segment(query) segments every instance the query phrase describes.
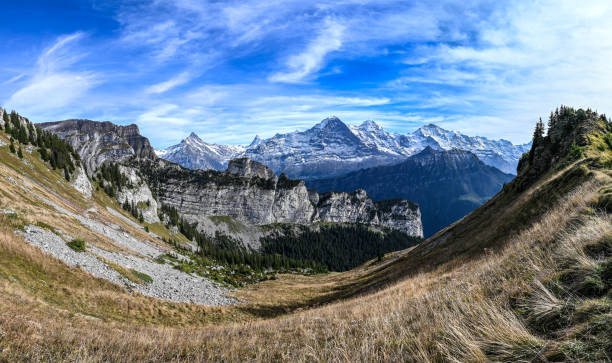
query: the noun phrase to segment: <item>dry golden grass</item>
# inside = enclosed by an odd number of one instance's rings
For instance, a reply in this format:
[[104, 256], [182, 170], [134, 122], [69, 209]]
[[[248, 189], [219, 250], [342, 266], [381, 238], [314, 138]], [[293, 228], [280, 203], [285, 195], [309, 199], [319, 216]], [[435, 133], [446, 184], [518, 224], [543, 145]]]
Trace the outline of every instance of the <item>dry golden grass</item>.
[[[564, 261], [572, 261], [572, 268], [583, 270], [596, 268], [601, 261], [584, 253], [583, 247], [612, 234], [610, 215], [593, 212], [590, 207], [601, 186], [610, 186], [610, 177], [600, 172], [581, 175], [578, 187], [568, 194], [557, 182], [564, 176], [581, 168], [579, 162], [553, 174], [502, 208], [498, 205], [511, 199], [495, 198], [473, 215], [414, 249], [393, 254], [383, 264], [367, 264], [349, 272], [313, 277], [287, 275], [235, 292], [246, 303], [235, 307], [212, 308], [195, 305], [170, 303], [128, 293], [121, 288], [65, 265], [26, 243], [12, 231], [23, 224], [41, 222], [61, 228], [94, 243], [113, 243], [87, 231], [80, 224], [40, 202], [33, 193], [46, 193], [53, 202], [78, 214], [96, 204], [98, 212], [96, 217], [121, 225], [130, 233], [144, 240], [152, 237], [107, 212], [103, 206], [114, 203], [97, 194], [94, 202], [85, 201], [64, 185], [48, 193], [57, 181], [44, 171], [23, 174], [32, 182], [34, 192], [30, 194], [3, 180], [0, 202], [18, 211], [17, 217], [0, 214], [0, 360], [61, 361], [343, 361], [544, 361], [558, 357], [576, 340], [581, 326], [553, 331], [554, 335], [534, 329], [560, 320], [568, 305], [577, 306], [576, 315], [609, 308], [608, 300], [588, 300], [575, 293], [562, 296], [551, 290]], [[414, 263], [425, 256], [423, 251], [434, 251], [438, 262], [416, 267]], [[21, 176], [20, 169], [0, 164], [1, 175]], [[468, 230], [488, 224], [492, 230]], [[543, 205], [550, 207], [546, 214], [537, 209]]]
[[[54, 360], [58, 359], [95, 361], [106, 360], [136, 361], [177, 360], [275, 361], [280, 360], [305, 361], [436, 361], [443, 360], [466, 361], [541, 359], [556, 345], [555, 341], [535, 336], [513, 311], [510, 302], [533, 291], [544, 291], [537, 298], [541, 316], [558, 304], [540, 283], [556, 273], [558, 255], [582, 257], [581, 246], [612, 232], [608, 215], [584, 215], [588, 202], [596, 193], [600, 183], [590, 182], [578, 189], [536, 223], [512, 239], [503, 250], [490, 253], [459, 267], [441, 266], [432, 271], [415, 275], [375, 293], [268, 320], [207, 327], [161, 327], [157, 325], [142, 325], [134, 321], [124, 322], [114, 317], [104, 320], [88, 317], [39, 299], [36, 294], [4, 277], [1, 301], [6, 308], [0, 313], [0, 356], [9, 359]], [[29, 247], [5, 230], [2, 236], [2, 253], [9, 251], [31, 259], [27, 265], [39, 266], [89, 281], [84, 289], [92, 294], [105, 289], [117, 299], [130, 296], [103, 282], [88, 280], [85, 274], [69, 271], [35, 249]], [[267, 282], [258, 288], [272, 296], [286, 287], [316, 288], [305, 277]], [[330, 289], [339, 286], [342, 274], [325, 277], [320, 283]], [[150, 301], [154, 307], [162, 304]]]

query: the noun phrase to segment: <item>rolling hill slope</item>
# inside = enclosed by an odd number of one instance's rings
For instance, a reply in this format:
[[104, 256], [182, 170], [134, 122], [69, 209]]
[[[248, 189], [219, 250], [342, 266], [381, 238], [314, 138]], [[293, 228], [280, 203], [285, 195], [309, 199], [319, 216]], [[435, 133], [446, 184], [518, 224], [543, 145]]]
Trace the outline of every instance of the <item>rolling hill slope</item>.
[[[519, 175], [491, 200], [461, 220], [413, 248], [388, 255], [347, 272], [313, 277], [285, 275], [233, 293], [245, 303], [227, 307], [209, 308], [202, 305], [166, 302], [126, 291], [74, 267], [69, 267], [25, 243], [18, 231], [25, 224], [70, 222], [74, 235], [87, 231], [60, 211], [46, 206], [6, 178], [0, 179], [2, 208], [12, 208], [16, 213], [0, 213], [0, 360], [172, 361], [181, 360], [204, 361], [608, 361], [612, 355], [611, 333], [612, 319], [612, 128], [605, 117], [590, 111], [563, 107], [554, 114], [548, 134], [535, 137], [531, 153], [519, 162]], [[2, 174], [53, 190], [53, 200], [75, 213], [91, 207], [54, 171], [29, 172], [4, 147], [0, 147]], [[112, 222], [121, 223], [127, 234], [148, 238], [138, 230], [110, 214], [101, 213]]]

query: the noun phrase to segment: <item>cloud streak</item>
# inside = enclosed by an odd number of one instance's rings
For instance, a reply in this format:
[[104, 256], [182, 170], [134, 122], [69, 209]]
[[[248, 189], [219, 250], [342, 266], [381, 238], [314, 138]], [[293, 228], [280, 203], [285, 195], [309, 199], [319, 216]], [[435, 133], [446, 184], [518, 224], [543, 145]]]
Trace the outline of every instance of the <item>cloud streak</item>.
[[91, 88], [100, 83], [100, 77], [93, 72], [83, 71], [74, 71], [68, 70], [85, 55], [74, 51], [75, 46], [85, 35], [81, 32], [60, 37], [39, 56], [36, 65], [33, 69], [14, 80], [16, 82], [25, 79], [21, 86], [5, 103], [10, 109], [25, 110], [32, 116], [46, 114], [50, 111], [65, 109], [84, 96]]
[[163, 82], [158, 83], [154, 85], [148, 87], [144, 92], [151, 94], [159, 94], [164, 93], [176, 87], [184, 84], [190, 81], [192, 77], [189, 72], [183, 72], [175, 77]]
[[[104, 13], [95, 13], [93, 19], [103, 18], [109, 24], [92, 26], [74, 19], [60, 19], [71, 30], [59, 29], [52, 37], [33, 42], [31, 38], [16, 38], [8, 56], [0, 61], [1, 96], [6, 107], [13, 108], [39, 122], [74, 117], [111, 120], [120, 123], [136, 122], [157, 147], [166, 146], [194, 130], [212, 142], [248, 143], [255, 133], [264, 136], [308, 127], [333, 113], [351, 124], [374, 118], [397, 132], [410, 132], [424, 122], [434, 122], [470, 134], [509, 139], [520, 144], [529, 140], [534, 121], [562, 103], [612, 112], [612, 76], [608, 61], [612, 56], [612, 4], [605, 0], [580, 3], [575, 0], [540, 0], [525, 2], [482, 0], [469, 1], [325, 0], [314, 2], [291, 0], [232, 0], [217, 2], [193, 0], [146, 0], [103, 5]], [[15, 32], [45, 34], [49, 30], [36, 29], [37, 24], [23, 22]]]
[[284, 73], [276, 73], [269, 77], [270, 81], [275, 82], [282, 82], [293, 83], [300, 82], [313, 73], [321, 69], [325, 58], [328, 53], [338, 50], [342, 45], [342, 38], [345, 28], [344, 26], [334, 21], [326, 20], [325, 29], [310, 43], [305, 51], [295, 55], [291, 56], [287, 62], [287, 65], [290, 70]]

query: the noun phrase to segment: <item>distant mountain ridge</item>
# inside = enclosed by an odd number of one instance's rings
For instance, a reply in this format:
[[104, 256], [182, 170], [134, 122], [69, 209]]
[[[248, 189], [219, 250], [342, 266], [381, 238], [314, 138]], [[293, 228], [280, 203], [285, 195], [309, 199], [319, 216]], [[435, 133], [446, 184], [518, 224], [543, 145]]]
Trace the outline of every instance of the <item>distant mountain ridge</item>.
[[464, 216], [484, 203], [499, 191], [503, 184], [512, 180], [513, 176], [502, 172], [496, 168], [486, 165], [471, 152], [457, 149], [447, 150], [436, 150], [428, 145], [424, 150], [398, 164], [364, 169], [333, 178], [307, 181], [307, 186], [321, 193], [331, 191], [345, 191], [362, 188], [375, 200], [398, 198], [406, 198], [420, 205], [425, 237], [429, 236]]
[[245, 148], [241, 146], [210, 144], [200, 139], [193, 131], [189, 136], [178, 144], [164, 150], [155, 150], [158, 156], [167, 160], [175, 162], [186, 168], [193, 169], [204, 169], [224, 170], [228, 165], [229, 161], [244, 152]]
[[529, 150], [531, 144], [515, 145], [506, 140], [491, 140], [484, 137], [470, 137], [454, 131], [449, 131], [432, 124], [424, 126], [409, 134], [397, 134], [388, 132], [375, 122], [370, 120], [364, 122], [360, 125], [347, 125], [335, 116], [325, 119], [308, 130], [276, 135], [263, 141], [258, 135], [247, 147], [210, 144], [203, 141], [193, 133], [179, 144], [158, 152], [160, 157], [192, 169], [210, 169], [223, 170], [230, 159], [244, 156], [263, 163], [273, 169], [277, 174], [284, 173], [291, 177], [309, 180], [340, 175], [353, 171], [366, 168], [397, 163], [429, 147], [439, 150], [449, 150], [455, 148], [472, 152], [487, 165], [493, 166], [507, 173], [515, 174], [518, 161], [523, 153]]

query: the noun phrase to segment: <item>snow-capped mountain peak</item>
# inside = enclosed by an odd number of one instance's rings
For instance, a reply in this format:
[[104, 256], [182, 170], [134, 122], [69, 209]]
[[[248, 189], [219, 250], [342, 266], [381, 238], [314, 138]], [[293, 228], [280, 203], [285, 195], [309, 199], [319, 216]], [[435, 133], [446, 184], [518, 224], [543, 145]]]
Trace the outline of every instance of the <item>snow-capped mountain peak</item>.
[[330, 117], [324, 119], [313, 127], [314, 129], [335, 128], [341, 126], [346, 126], [338, 117], [334, 116], [330, 116]]
[[250, 148], [254, 147], [258, 145], [263, 142], [259, 135], [256, 135], [252, 142], [247, 146], [247, 149]]
[[202, 169], [211, 168], [223, 170], [231, 158], [246, 157], [263, 163], [273, 169], [277, 174], [284, 173], [293, 178], [309, 179], [334, 176], [355, 170], [369, 167], [396, 163], [429, 147], [436, 150], [449, 150], [455, 148], [472, 152], [482, 161], [507, 173], [514, 173], [518, 161], [522, 154], [529, 150], [529, 145], [514, 145], [506, 140], [492, 140], [482, 137], [471, 137], [455, 131], [450, 131], [434, 124], [424, 125], [412, 133], [406, 134], [389, 133], [374, 121], [368, 120], [358, 125], [348, 126], [335, 116], [329, 116], [308, 130], [275, 135], [264, 140], [256, 136], [248, 147], [210, 144], [203, 141], [193, 133], [179, 144], [169, 148], [158, 154], [168, 160], [174, 161], [186, 167]]
[[206, 144], [202, 139], [200, 139], [198, 135], [193, 132], [191, 132], [189, 136], [183, 140], [183, 143], [190, 144], [188, 145], [202, 146]]
[[202, 141], [197, 134], [194, 133], [196, 132], [191, 132], [189, 136], [185, 139], [188, 140], [194, 140], [202, 142]]
[[380, 125], [379, 124], [372, 120], [366, 120], [360, 125], [359, 126], [360, 129], [367, 131], [378, 132], [384, 129]]
[[189, 136], [176, 145], [170, 147], [162, 151], [156, 151], [157, 155], [167, 160], [175, 162], [185, 167], [193, 169], [215, 169], [222, 170], [226, 168], [229, 161], [244, 152], [244, 146], [210, 144], [205, 142], [196, 134], [193, 131]]

